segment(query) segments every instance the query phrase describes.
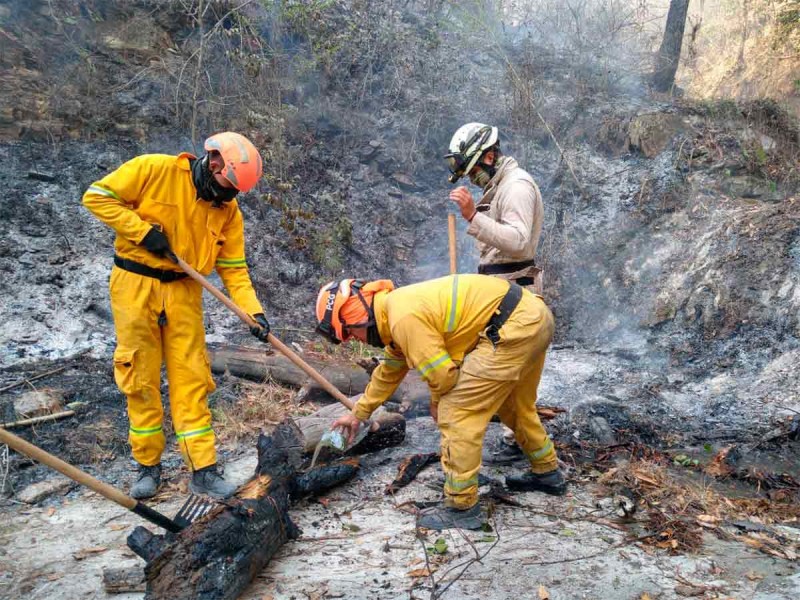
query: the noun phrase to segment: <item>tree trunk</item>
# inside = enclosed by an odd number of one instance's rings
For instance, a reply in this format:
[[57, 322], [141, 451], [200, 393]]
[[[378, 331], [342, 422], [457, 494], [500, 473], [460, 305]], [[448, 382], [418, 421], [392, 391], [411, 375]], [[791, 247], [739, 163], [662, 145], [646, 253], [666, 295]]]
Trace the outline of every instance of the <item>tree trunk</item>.
[[[245, 349], [240, 347], [220, 347], [211, 349], [212, 371], [219, 374], [227, 371], [236, 376], [262, 382], [270, 378], [281, 384], [297, 387], [305, 387], [313, 393], [313, 399], [324, 398], [330, 401], [332, 397], [304, 372], [283, 355], [268, 355], [261, 351]], [[370, 380], [370, 376], [365, 367], [349, 364], [333, 363], [304, 359], [345, 395], [352, 396], [363, 392]], [[390, 400], [408, 406], [429, 402], [430, 393], [427, 385], [415, 371], [410, 371]]]
[[[215, 373], [223, 373], [227, 370], [234, 375], [262, 382], [270, 378], [281, 384], [300, 387], [308, 386], [312, 389], [321, 390], [317, 383], [287, 358], [280, 354], [268, 355], [261, 351], [230, 347], [224, 347], [210, 350], [212, 361], [211, 369]], [[333, 364], [303, 358], [345, 395], [351, 396], [363, 392], [371, 377], [363, 368], [351, 365]]]
[[656, 58], [656, 65], [652, 78], [653, 86], [657, 91], [666, 92], [672, 88], [679, 63], [686, 20], [688, 12], [689, 0], [671, 0], [670, 3], [664, 35], [660, 49]]

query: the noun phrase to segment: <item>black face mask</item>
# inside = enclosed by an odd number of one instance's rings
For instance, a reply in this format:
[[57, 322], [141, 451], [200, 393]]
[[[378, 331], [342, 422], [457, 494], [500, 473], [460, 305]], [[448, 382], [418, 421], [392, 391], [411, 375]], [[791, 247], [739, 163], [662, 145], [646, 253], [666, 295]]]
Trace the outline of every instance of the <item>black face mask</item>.
[[226, 188], [220, 185], [215, 178], [208, 167], [208, 157], [207, 155], [200, 159], [195, 159], [190, 161], [193, 183], [197, 191], [197, 197], [204, 200], [211, 202], [214, 207], [219, 208], [224, 203], [230, 201], [237, 196], [238, 190], [234, 188]]

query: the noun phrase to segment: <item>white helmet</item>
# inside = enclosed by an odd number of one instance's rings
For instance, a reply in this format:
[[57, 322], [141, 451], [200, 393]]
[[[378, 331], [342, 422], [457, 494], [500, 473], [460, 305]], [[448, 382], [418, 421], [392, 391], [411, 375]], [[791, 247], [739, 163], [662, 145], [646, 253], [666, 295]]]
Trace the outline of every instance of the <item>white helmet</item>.
[[472, 169], [485, 151], [497, 144], [498, 140], [498, 129], [481, 123], [473, 122], [462, 126], [456, 131], [451, 140], [449, 146], [450, 153], [445, 156], [451, 173], [449, 179], [450, 183], [455, 183]]

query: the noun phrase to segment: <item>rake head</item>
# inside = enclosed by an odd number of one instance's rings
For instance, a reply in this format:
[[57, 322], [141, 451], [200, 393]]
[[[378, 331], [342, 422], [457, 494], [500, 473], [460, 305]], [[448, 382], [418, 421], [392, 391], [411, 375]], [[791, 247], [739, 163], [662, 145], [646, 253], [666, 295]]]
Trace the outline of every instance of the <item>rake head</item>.
[[207, 500], [199, 496], [192, 494], [181, 507], [173, 519], [174, 523], [182, 529], [186, 528], [192, 523], [206, 514], [214, 507], [215, 503]]

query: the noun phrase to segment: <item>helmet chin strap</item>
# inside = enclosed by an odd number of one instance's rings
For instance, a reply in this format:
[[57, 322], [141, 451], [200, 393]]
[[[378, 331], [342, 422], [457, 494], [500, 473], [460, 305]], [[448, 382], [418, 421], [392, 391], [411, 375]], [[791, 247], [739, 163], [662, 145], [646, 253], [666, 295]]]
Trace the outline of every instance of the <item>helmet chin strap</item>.
[[375, 317], [374, 311], [371, 305], [367, 303], [359, 289], [357, 289], [356, 294], [367, 313], [368, 317], [367, 321], [355, 324], [349, 325], [349, 327], [366, 327], [367, 343], [373, 347], [382, 348], [384, 347], [377, 325], [377, 321]]
[[237, 188], [226, 188], [220, 185], [210, 170], [208, 153], [200, 159], [195, 159], [191, 161], [191, 170], [193, 183], [196, 189], [198, 198], [211, 202], [213, 207], [220, 208], [224, 202], [228, 202], [235, 198], [238, 192]]

